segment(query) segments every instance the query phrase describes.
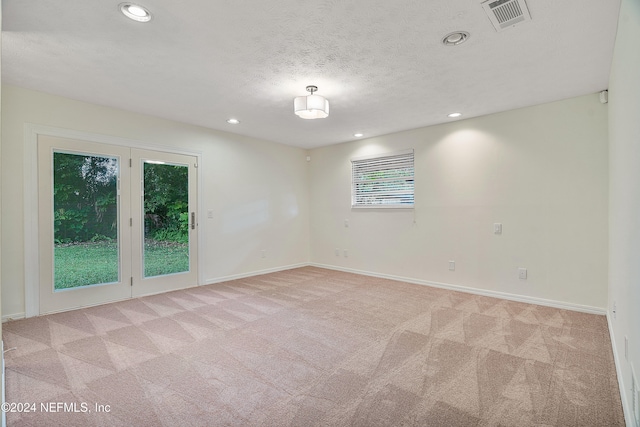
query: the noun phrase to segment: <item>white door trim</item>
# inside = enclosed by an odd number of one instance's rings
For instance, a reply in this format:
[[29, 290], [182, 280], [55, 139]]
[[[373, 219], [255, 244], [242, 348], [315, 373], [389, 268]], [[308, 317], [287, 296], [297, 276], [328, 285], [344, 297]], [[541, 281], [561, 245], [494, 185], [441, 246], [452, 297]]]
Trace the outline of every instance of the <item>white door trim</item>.
[[[24, 239], [25, 317], [31, 317], [39, 315], [39, 272], [38, 231], [38, 172], [37, 153], [38, 136], [42, 135], [79, 140], [143, 149], [195, 156], [199, 166], [196, 171], [197, 177], [197, 212], [198, 218], [203, 218], [202, 198], [202, 153], [198, 151], [190, 151], [166, 146], [149, 144], [142, 141], [113, 136], [29, 123], [24, 123], [24, 132], [23, 156], [24, 162], [23, 184], [24, 198]], [[202, 267], [203, 247], [203, 221], [198, 221], [200, 225], [197, 229], [198, 237], [198, 285], [204, 284]]]

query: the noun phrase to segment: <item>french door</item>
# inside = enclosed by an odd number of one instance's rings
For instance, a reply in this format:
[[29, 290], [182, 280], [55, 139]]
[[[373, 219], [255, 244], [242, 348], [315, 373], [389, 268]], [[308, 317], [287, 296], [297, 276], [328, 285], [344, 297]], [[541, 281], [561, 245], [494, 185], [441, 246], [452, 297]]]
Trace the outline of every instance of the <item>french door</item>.
[[133, 255], [132, 259], [133, 297], [197, 285], [196, 258], [197, 245], [196, 218], [196, 157], [154, 151], [132, 149], [132, 201], [131, 206]]
[[40, 314], [71, 309], [197, 285], [196, 158], [191, 156], [38, 135], [38, 186]]

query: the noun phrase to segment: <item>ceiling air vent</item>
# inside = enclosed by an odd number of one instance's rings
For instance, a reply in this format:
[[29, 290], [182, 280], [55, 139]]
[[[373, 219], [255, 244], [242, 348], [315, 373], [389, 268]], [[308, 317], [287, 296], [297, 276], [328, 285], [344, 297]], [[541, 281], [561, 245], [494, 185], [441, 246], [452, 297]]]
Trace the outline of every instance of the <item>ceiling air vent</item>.
[[522, 22], [532, 20], [526, 4], [525, 0], [488, 0], [481, 4], [495, 28], [499, 32]]

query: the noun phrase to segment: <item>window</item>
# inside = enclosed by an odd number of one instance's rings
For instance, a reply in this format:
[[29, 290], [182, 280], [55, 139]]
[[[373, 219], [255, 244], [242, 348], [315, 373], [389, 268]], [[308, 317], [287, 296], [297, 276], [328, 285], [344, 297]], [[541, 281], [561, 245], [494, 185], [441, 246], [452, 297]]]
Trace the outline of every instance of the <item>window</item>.
[[409, 150], [402, 152], [352, 159], [352, 207], [357, 208], [412, 208], [414, 204], [414, 150]]

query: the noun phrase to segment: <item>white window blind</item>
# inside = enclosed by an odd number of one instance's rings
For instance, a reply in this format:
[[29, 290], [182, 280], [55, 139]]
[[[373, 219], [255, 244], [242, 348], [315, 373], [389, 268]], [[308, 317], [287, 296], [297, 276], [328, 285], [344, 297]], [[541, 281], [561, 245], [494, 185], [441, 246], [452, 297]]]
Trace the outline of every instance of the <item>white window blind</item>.
[[414, 206], [414, 150], [403, 151], [403, 152], [352, 159], [352, 207], [397, 208], [410, 208]]

